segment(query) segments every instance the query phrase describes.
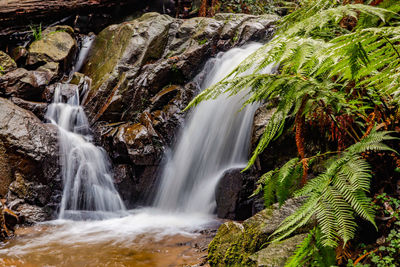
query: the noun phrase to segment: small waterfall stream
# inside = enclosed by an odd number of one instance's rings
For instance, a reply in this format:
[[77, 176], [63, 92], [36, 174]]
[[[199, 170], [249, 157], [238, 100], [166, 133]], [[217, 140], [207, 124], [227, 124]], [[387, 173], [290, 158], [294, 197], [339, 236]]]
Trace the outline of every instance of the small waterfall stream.
[[[168, 159], [161, 177], [161, 181], [155, 202], [155, 206], [164, 210], [184, 212], [197, 212], [210, 215], [215, 209], [215, 201], [214, 192], [218, 182], [225, 171], [231, 168], [245, 166], [248, 159], [251, 129], [254, 113], [258, 106], [255, 104], [249, 105], [239, 112], [244, 101], [244, 94], [239, 94], [231, 97], [221, 96], [216, 99], [202, 102], [189, 114], [185, 125], [180, 134], [179, 140], [174, 149], [172, 156]], [[225, 53], [221, 53], [215, 58], [209, 61], [205, 67], [205, 76], [199, 81], [199, 85], [202, 90], [218, 82], [231, 72], [240, 62], [259, 48], [262, 44], [250, 44], [244, 47], [232, 49]]]
[[83, 66], [87, 57], [88, 54], [95, 39], [95, 35], [86, 35], [82, 37], [81, 42], [81, 47], [78, 56], [74, 65], [72, 68], [71, 73], [72, 74], [75, 72], [79, 72]]
[[[89, 85], [85, 83], [81, 94], [76, 87], [74, 94], [66, 100], [62, 93], [63, 84], [57, 84], [54, 92], [53, 101], [48, 107], [45, 117], [53, 124], [57, 126], [59, 130], [59, 140], [61, 171], [63, 180], [63, 192], [59, 215], [59, 219], [73, 219], [77, 220], [88, 219], [103, 219], [120, 215], [125, 214], [125, 207], [117, 191], [114, 186], [111, 170], [111, 164], [105, 151], [101, 148], [94, 145], [90, 131], [88, 120], [80, 103], [80, 95], [84, 95], [88, 89]], [[75, 64], [72, 69], [71, 74], [75, 71], [79, 71], [90, 49], [95, 36], [84, 36], [82, 39], [82, 45]]]
[[116, 212], [121, 212], [125, 211], [124, 205], [113, 183], [110, 163], [104, 150], [94, 145], [90, 133], [88, 120], [79, 101], [79, 93], [77, 88], [74, 95], [65, 101], [61, 92], [61, 86], [57, 86], [55, 90], [53, 103], [49, 105], [46, 117], [52, 123], [58, 126], [59, 132], [59, 136], [60, 158], [63, 182], [63, 194], [60, 209], [59, 218], [64, 219], [102, 219], [110, 216], [114, 216]]

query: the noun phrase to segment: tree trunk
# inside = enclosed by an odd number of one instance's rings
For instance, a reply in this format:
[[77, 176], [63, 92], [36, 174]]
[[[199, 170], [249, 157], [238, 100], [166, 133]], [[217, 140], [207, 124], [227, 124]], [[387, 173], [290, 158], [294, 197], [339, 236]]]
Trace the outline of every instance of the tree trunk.
[[[110, 14], [111, 9], [118, 12], [118, 8], [127, 6], [128, 5], [139, 10], [138, 8], [146, 7], [148, 3], [142, 5], [143, 1], [133, 0], [0, 0], [0, 35], [7, 35], [27, 27], [32, 24], [43, 22], [44, 24], [57, 21], [69, 16], [81, 13], [87, 14], [98, 12], [98, 10], [103, 11]], [[159, 1], [147, 1], [155, 3]]]

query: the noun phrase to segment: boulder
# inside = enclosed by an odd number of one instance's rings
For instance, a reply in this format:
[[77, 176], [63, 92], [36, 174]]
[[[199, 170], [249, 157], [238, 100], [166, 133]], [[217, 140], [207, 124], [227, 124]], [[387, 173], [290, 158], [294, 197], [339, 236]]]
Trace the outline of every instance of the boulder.
[[7, 203], [14, 203], [8, 207], [18, 212], [18, 206], [25, 204], [43, 208], [51, 206], [54, 207], [56, 196], [60, 193], [61, 181], [59, 174], [57, 130], [54, 125], [46, 124], [42, 123], [35, 115], [28, 111], [19, 107], [8, 100], [0, 98], [0, 168], [1, 180], [0, 193], [2, 197], [7, 197]]
[[305, 238], [308, 234], [300, 234], [289, 238], [281, 242], [277, 243], [273, 243], [269, 245], [265, 248], [255, 253], [249, 257], [249, 265], [252, 265], [262, 267], [279, 267], [284, 266], [288, 259], [292, 256], [296, 249], [301, 243]]
[[[264, 41], [269, 38], [268, 32], [272, 29], [277, 17], [272, 15], [258, 17], [246, 15], [221, 14], [214, 19], [210, 18], [193, 18], [188, 20], [174, 19], [166, 15], [161, 15], [157, 13], [147, 13], [138, 19], [117, 25], [112, 25], [100, 32], [94, 42], [86, 63], [82, 71], [94, 81], [86, 104], [90, 119], [93, 123], [98, 120], [117, 121], [121, 119], [132, 120], [137, 112], [146, 109], [142, 99], [149, 99], [159, 92], [165, 86], [169, 84], [185, 84], [194, 77], [208, 58], [218, 52], [251, 40]], [[238, 16], [238, 23], [231, 23]], [[118, 108], [119, 112], [115, 112]]]
[[[294, 245], [290, 248], [294, 248], [298, 241], [304, 237], [299, 237], [296, 242], [288, 241], [270, 244], [269, 236], [277, 229], [285, 218], [297, 210], [304, 202], [304, 198], [294, 198], [288, 200], [279, 208], [279, 204], [275, 204], [270, 207], [265, 209], [241, 223], [229, 221], [221, 225], [215, 237], [209, 246], [208, 259], [211, 266], [258, 266], [258, 260], [262, 261], [264, 265], [259, 266], [283, 266], [281, 265], [267, 265], [273, 263], [276, 259], [287, 258], [290, 251], [294, 251], [289, 248], [289, 243]], [[305, 233], [309, 231], [312, 223], [295, 232], [296, 235]], [[281, 255], [281, 251], [288, 251], [285, 256]], [[267, 251], [270, 261], [261, 255], [267, 255]], [[263, 252], [259, 252], [266, 248], [270, 248]]]
[[46, 103], [50, 103], [53, 101], [54, 93], [57, 87], [59, 88], [60, 92], [60, 94], [64, 102], [65, 102], [70, 98], [75, 95], [77, 90], [79, 91], [79, 86], [74, 84], [60, 83], [55, 83], [50, 85], [45, 88], [42, 94], [42, 100], [48, 102]]
[[44, 119], [48, 104], [47, 103], [30, 101], [24, 100], [20, 98], [16, 97], [11, 97], [10, 100], [16, 105], [22, 108], [30, 111], [34, 114], [41, 120], [43, 120]]
[[17, 66], [14, 60], [7, 54], [2, 51], [0, 51], [0, 75], [4, 74], [17, 68]]
[[27, 224], [29, 225], [45, 221], [51, 219], [54, 211], [51, 210], [45, 207], [41, 207], [36, 205], [32, 205], [24, 203], [18, 203], [18, 205], [13, 206], [13, 210], [15, 210], [15, 212], [19, 214], [19, 223]]
[[52, 66], [43, 66], [37, 70], [33, 71], [29, 71], [25, 69], [21, 68], [16, 69], [7, 73], [7, 74], [0, 76], [0, 95], [3, 95], [7, 97], [16, 97], [21, 98], [25, 100], [32, 101], [40, 101], [42, 93], [46, 85], [47, 85], [56, 77], [56, 73], [54, 71], [54, 67], [53, 63]]
[[217, 186], [215, 194], [217, 208], [216, 206], [217, 215], [220, 218], [238, 220], [243, 220], [249, 218], [253, 213], [253, 205], [254, 200], [249, 198], [253, 191], [256, 178], [248, 173], [242, 173], [240, 167], [235, 169], [231, 169], [226, 171], [221, 178]]
[[43, 35], [42, 39], [34, 41], [29, 47], [28, 52], [27, 61], [27, 65], [31, 65], [42, 64], [48, 62], [57, 62], [61, 64], [63, 71], [71, 64], [77, 45], [75, 39], [71, 36], [71, 32], [67, 30], [71, 28], [66, 25], [67, 29], [61, 28], [56, 28], [44, 31], [42, 34]]

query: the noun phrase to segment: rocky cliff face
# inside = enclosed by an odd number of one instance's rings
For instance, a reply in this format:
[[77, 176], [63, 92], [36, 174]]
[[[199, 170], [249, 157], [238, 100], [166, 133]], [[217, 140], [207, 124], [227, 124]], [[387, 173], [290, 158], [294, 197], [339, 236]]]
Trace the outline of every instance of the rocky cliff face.
[[107, 27], [97, 36], [87, 62], [83, 69], [84, 74], [92, 79], [92, 87], [85, 101], [85, 108], [102, 144], [108, 151], [115, 166], [117, 184], [129, 206], [143, 204], [151, 193], [156, 181], [157, 172], [165, 147], [173, 144], [175, 131], [182, 123], [184, 116], [182, 111], [196, 92], [197, 86], [191, 81], [200, 71], [206, 60], [217, 53], [250, 41], [266, 41], [271, 35], [276, 16], [255, 16], [239, 14], [218, 14], [213, 18], [195, 18], [186, 20], [176, 19], [156, 13], [148, 13], [133, 21]]
[[35, 115], [28, 111], [17, 106], [10, 101], [0, 97], [0, 175], [1, 179], [0, 188], [0, 195], [7, 200], [7, 206], [18, 213], [23, 221], [30, 223], [37, 221], [42, 221], [51, 217], [53, 211], [59, 200], [57, 198], [61, 187], [59, 173], [58, 158], [57, 129], [51, 125], [42, 123]]

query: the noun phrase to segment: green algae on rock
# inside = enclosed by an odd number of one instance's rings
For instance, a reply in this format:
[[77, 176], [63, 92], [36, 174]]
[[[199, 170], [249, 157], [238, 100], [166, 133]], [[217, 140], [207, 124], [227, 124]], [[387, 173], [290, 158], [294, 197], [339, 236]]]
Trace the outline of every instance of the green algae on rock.
[[[298, 209], [303, 204], [304, 198], [294, 198], [286, 201], [286, 203], [279, 208], [279, 204], [275, 204], [265, 209], [241, 223], [230, 221], [222, 224], [218, 230], [217, 234], [209, 246], [208, 259], [211, 266], [278, 266], [275, 262], [281, 262], [289, 258], [297, 245], [300, 243], [304, 236], [300, 235], [294, 238], [289, 238], [279, 243], [270, 243], [269, 237], [279, 226], [284, 219]], [[308, 227], [305, 227], [294, 234], [301, 234], [307, 232]], [[263, 256], [268, 254], [268, 258]]]
[[14, 60], [7, 54], [2, 51], [0, 51], [0, 75], [4, 74], [5, 73], [13, 70], [17, 68], [17, 66]]

